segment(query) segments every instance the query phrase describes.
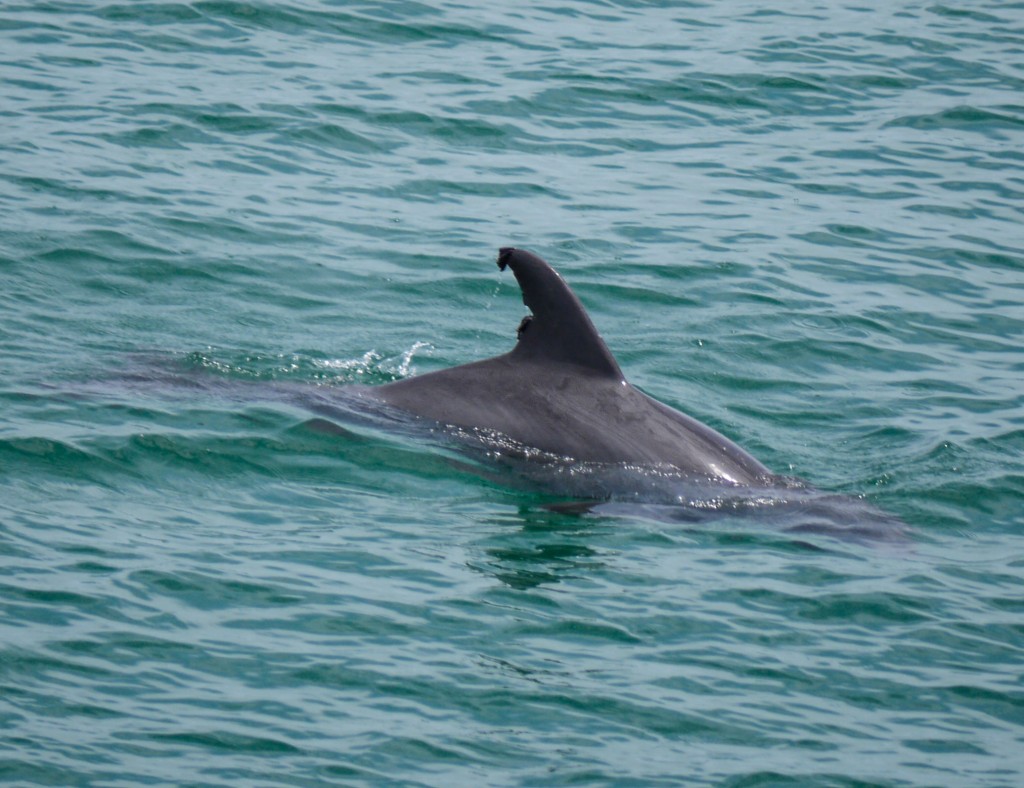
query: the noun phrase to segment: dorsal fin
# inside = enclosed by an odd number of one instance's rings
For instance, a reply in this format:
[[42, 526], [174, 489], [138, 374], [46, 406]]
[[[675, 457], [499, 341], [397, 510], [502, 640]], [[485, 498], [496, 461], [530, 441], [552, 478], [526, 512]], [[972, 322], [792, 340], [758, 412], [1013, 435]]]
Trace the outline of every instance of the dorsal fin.
[[527, 251], [510, 247], [499, 249], [498, 264], [500, 269], [511, 268], [521, 288], [524, 303], [533, 313], [532, 319], [525, 320], [520, 326], [518, 341], [511, 355], [518, 358], [555, 361], [580, 366], [598, 375], [624, 379], [619, 366], [595, 328], [581, 303], [559, 274], [543, 259]]

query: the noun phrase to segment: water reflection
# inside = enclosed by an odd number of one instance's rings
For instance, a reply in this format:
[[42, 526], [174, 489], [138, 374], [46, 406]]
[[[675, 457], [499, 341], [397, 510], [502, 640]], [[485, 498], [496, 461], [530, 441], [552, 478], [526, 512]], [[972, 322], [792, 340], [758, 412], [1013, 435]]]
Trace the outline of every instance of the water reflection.
[[604, 527], [605, 518], [579, 516], [536, 506], [521, 506], [505, 514], [489, 518], [487, 522], [502, 526], [499, 535], [492, 538], [493, 544], [483, 548], [485, 559], [475, 568], [493, 576], [509, 587], [520, 590], [554, 584], [592, 574], [602, 566], [599, 553], [588, 545], [588, 537], [596, 530]]

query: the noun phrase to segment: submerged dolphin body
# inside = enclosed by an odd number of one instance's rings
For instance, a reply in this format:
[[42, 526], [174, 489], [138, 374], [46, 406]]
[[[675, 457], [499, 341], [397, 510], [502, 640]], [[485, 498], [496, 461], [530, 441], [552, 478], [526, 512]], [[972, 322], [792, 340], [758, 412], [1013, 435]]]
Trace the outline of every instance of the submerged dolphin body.
[[682, 477], [733, 486], [770, 487], [778, 477], [737, 445], [708, 426], [653, 399], [629, 384], [577, 297], [550, 264], [528, 251], [503, 247], [498, 256], [499, 269], [511, 268], [520, 286], [525, 304], [533, 313], [521, 322], [515, 347], [503, 355], [367, 389], [363, 392], [403, 411], [463, 430], [500, 433], [525, 447], [532, 447], [552, 456], [587, 463], [668, 467]]

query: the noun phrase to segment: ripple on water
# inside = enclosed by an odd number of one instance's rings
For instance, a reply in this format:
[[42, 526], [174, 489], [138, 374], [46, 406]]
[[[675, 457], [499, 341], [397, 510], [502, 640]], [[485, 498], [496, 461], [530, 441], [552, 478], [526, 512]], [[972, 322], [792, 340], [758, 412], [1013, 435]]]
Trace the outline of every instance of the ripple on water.
[[[17, 783], [370, 783], [1019, 784], [1020, 743], [1022, 426], [1021, 203], [1021, 27], [1015, 7], [868, 7], [801, 2], [774, 9], [731, 4], [618, 6], [555, 2], [519, 6], [207, 2], [6, 4], [0, 113], [0, 322], [5, 364], [0, 393], [0, 690], [4, 776]], [[510, 347], [523, 309], [516, 285], [493, 266], [493, 252], [508, 243], [535, 249], [560, 267], [636, 385], [723, 431], [772, 467], [897, 514], [914, 529], [911, 540], [870, 545], [783, 530], [778, 518], [671, 519], [655, 508], [600, 506], [587, 513], [490, 475], [450, 450], [362, 422], [331, 394], [347, 382], [379, 383], [496, 354]]]

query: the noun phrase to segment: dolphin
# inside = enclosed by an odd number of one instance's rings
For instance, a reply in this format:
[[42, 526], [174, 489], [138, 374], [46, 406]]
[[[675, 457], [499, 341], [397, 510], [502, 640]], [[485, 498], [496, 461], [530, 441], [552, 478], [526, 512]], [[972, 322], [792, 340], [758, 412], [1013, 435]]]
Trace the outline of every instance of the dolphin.
[[[340, 438], [342, 447], [360, 458], [367, 447], [407, 468], [411, 464], [403, 448], [378, 447], [373, 436], [379, 427], [422, 439], [424, 426], [433, 440], [439, 434], [458, 442], [459, 457], [443, 452], [443, 464], [503, 484], [523, 485], [553, 498], [544, 508], [577, 515], [590, 512], [692, 524], [719, 517], [758, 516], [790, 533], [818, 533], [854, 541], [908, 541], [911, 531], [900, 519], [876, 508], [863, 498], [825, 492], [789, 475], [776, 475], [733, 442], [706, 425], [647, 396], [628, 382], [576, 295], [546, 261], [523, 249], [501, 248], [497, 261], [500, 269], [511, 268], [531, 313], [520, 322], [515, 346], [503, 355], [381, 385], [312, 386], [281, 380], [254, 388], [247, 382], [210, 374], [204, 363], [198, 371], [193, 360], [167, 369], [164, 359], [142, 356], [118, 372], [117, 379], [134, 387], [158, 384], [205, 392], [245, 403], [260, 400], [282, 401], [317, 415], [300, 426]], [[432, 461], [418, 452], [411, 462], [417, 469]]]
[[399, 410], [461, 431], [495, 433], [556, 458], [585, 463], [655, 466], [687, 478], [731, 486], [765, 487], [780, 479], [740, 447], [710, 427], [652, 398], [629, 383], [579, 300], [561, 276], [545, 260], [528, 251], [509, 247], [500, 249], [497, 261], [500, 270], [512, 269], [531, 314], [520, 322], [515, 346], [503, 355], [364, 389], [363, 393]]

